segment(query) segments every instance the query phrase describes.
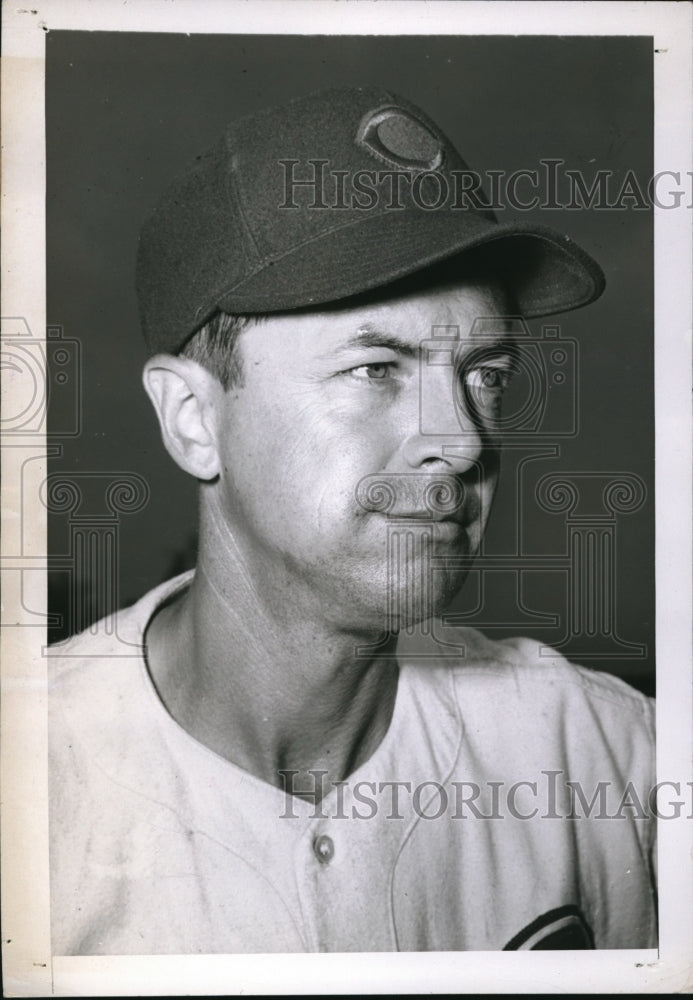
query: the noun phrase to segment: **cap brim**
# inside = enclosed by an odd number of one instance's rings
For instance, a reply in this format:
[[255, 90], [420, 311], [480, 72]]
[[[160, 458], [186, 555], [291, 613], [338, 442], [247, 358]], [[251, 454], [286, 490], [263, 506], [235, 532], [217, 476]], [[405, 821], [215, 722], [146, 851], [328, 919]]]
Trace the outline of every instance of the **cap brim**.
[[[388, 284], [433, 264], [492, 242], [499, 249], [499, 269], [522, 314], [530, 318], [573, 310], [594, 301], [604, 290], [605, 278], [598, 264], [569, 238], [549, 228], [516, 222], [504, 224], [467, 212], [463, 227], [453, 212], [401, 213], [391, 211], [339, 226], [265, 263], [233, 288], [220, 289], [208, 312], [220, 308], [231, 313], [256, 313], [281, 311], [335, 302]], [[464, 278], [464, 256], [460, 256], [460, 278]]]

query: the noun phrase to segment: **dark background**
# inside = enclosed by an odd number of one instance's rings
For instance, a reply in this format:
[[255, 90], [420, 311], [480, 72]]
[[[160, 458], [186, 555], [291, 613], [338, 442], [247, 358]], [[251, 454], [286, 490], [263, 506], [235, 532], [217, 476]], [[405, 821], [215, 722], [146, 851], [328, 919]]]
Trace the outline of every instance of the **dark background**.
[[[48, 428], [60, 450], [50, 462], [50, 473], [133, 472], [146, 479], [152, 495], [146, 507], [119, 520], [119, 590], [106, 598], [108, 605], [129, 604], [151, 587], [195, 562], [196, 486], [167, 457], [139, 378], [146, 353], [139, 333], [133, 276], [138, 229], [166, 184], [215, 139], [230, 119], [328, 85], [380, 83], [410, 98], [431, 114], [476, 171], [537, 169], [541, 158], [559, 158], [591, 179], [598, 168], [614, 172], [609, 191], [616, 195], [628, 169], [635, 172], [644, 190], [652, 173], [652, 42], [651, 38], [206, 36], [57, 31], [47, 34], [46, 86], [48, 322], [81, 345], [79, 434], [61, 437], [70, 422], [65, 395], [51, 399]], [[550, 472], [634, 473], [646, 483], [646, 502], [637, 512], [617, 518], [616, 627], [621, 639], [644, 646], [644, 654], [610, 656], [597, 644], [588, 657], [578, 638], [564, 647], [573, 659], [617, 673], [649, 693], [654, 689], [654, 558], [653, 259], [651, 210], [532, 210], [521, 218], [565, 230], [599, 260], [608, 278], [605, 296], [587, 309], [529, 324], [537, 336], [544, 322], [559, 323], [561, 337], [579, 340], [579, 435], [560, 441], [558, 456], [534, 461], [520, 502], [524, 553], [561, 555], [566, 549], [565, 516], [543, 513], [532, 500], [535, 481]], [[484, 628], [499, 636], [520, 631], [552, 644], [563, 638], [568, 595], [566, 571], [547, 569], [524, 575], [520, 597], [527, 610], [519, 614], [512, 574], [486, 574]], [[49, 600], [56, 617], [52, 638], [64, 636], [77, 618], [69, 597], [69, 574], [61, 560], [70, 546], [67, 515], [49, 517], [49, 546], [56, 565], [49, 577]], [[517, 552], [517, 492], [512, 484], [519, 452], [510, 451], [486, 543], [486, 553]], [[78, 580], [84, 623], [97, 608], [94, 578], [85, 569]], [[452, 610], [472, 612], [478, 599], [478, 580], [473, 576]], [[536, 617], [536, 612], [558, 616], [554, 625]]]

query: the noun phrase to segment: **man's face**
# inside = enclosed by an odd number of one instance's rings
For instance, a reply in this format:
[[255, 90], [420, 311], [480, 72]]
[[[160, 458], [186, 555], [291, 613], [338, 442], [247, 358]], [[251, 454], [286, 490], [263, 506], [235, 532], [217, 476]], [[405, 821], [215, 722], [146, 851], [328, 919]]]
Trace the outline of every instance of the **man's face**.
[[244, 383], [220, 397], [216, 416], [222, 469], [210, 509], [221, 546], [228, 544], [228, 559], [243, 560], [246, 578], [255, 581], [274, 613], [301, 614], [346, 630], [393, 630], [441, 611], [462, 584], [467, 569], [449, 558], [477, 552], [499, 475], [497, 427], [502, 391], [512, 371], [512, 350], [499, 322], [492, 336], [471, 336], [475, 318], [503, 316], [502, 300], [487, 287], [450, 285], [352, 308], [272, 317], [243, 331], [240, 342]]

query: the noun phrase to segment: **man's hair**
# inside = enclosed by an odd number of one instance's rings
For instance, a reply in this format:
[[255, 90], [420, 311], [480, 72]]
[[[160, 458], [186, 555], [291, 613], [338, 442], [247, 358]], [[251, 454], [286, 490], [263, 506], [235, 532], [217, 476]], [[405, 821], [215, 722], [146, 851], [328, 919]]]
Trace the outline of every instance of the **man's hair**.
[[243, 385], [243, 366], [238, 344], [240, 333], [253, 323], [259, 321], [260, 317], [255, 316], [231, 315], [223, 311], [218, 311], [201, 327], [192, 336], [179, 351], [179, 355], [195, 361], [217, 378], [225, 391], [234, 386]]

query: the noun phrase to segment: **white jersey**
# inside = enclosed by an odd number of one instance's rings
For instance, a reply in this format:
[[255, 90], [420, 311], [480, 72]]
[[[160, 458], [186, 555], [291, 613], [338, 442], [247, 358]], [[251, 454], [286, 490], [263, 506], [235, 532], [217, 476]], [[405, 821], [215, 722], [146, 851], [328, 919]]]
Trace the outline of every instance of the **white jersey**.
[[374, 755], [344, 782], [332, 787], [318, 805], [268, 785], [198, 743], [171, 718], [156, 695], [143, 658], [143, 631], [156, 608], [191, 579], [188, 573], [160, 587], [117, 616], [115, 632], [106, 623], [52, 649], [50, 699], [51, 895], [53, 954], [111, 954], [520, 949], [525, 948], [642, 948], [656, 945], [656, 910], [651, 867], [654, 821], [646, 804], [654, 779], [652, 706], [649, 700], [615, 678], [540, 656], [540, 646], [528, 640], [493, 642], [472, 629], [460, 632], [464, 656], [402, 661], [392, 724]]

